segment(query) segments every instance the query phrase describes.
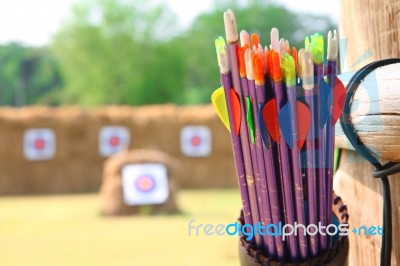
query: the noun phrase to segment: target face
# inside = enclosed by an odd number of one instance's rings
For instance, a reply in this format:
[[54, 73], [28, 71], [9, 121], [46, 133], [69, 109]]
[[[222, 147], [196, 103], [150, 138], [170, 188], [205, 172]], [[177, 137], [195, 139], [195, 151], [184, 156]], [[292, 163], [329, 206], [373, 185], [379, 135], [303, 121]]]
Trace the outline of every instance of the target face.
[[167, 169], [165, 165], [157, 163], [150, 163], [146, 164], [135, 164], [125, 165], [122, 169], [122, 182], [123, 196], [125, 204], [132, 206], [133, 205], [144, 205], [161, 204], [167, 201], [169, 194], [168, 180], [167, 173]]
[[210, 155], [212, 149], [211, 132], [209, 128], [204, 126], [185, 126], [181, 131], [181, 150], [184, 155], [191, 157], [206, 157]]
[[27, 160], [39, 161], [40, 160], [48, 160], [53, 158], [55, 154], [55, 144], [56, 146], [55, 134], [53, 130], [45, 128], [38, 129], [30, 129], [24, 132], [24, 155]]
[[130, 141], [130, 135], [129, 131], [126, 127], [118, 126], [106, 126], [101, 128], [99, 134], [99, 149], [101, 156], [108, 157], [120, 152], [128, 149]]

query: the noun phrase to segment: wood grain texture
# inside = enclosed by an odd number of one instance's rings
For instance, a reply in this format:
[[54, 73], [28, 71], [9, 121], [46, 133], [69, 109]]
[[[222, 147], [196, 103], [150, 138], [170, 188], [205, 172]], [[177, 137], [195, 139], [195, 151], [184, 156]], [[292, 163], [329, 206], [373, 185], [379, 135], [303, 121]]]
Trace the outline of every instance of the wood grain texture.
[[[352, 124], [355, 126], [356, 132], [364, 144], [368, 146], [379, 159], [395, 161], [400, 161], [400, 89], [400, 64], [391, 64], [377, 69], [367, 76], [359, 85], [356, 91], [352, 102], [350, 115]], [[337, 145], [343, 148], [347, 148], [351, 147], [344, 135], [341, 128], [337, 128], [336, 134], [337, 136]]]
[[[339, 31], [340, 38], [347, 40], [347, 46], [345, 58], [345, 71], [357, 70], [368, 63], [379, 59], [390, 58], [396, 58], [400, 57], [400, 36], [399, 32], [400, 28], [400, 1], [386, 0], [341, 0]], [[371, 56], [364, 56], [370, 54]]]
[[[350, 229], [357, 228], [361, 226], [375, 226], [382, 225], [382, 190], [381, 181], [372, 177], [373, 167], [354, 151], [345, 150], [341, 158], [340, 167], [334, 178], [334, 187], [335, 193], [341, 196], [343, 201], [347, 206], [350, 217], [349, 221]], [[381, 240], [381, 236], [366, 236], [362, 234], [359, 236], [350, 232], [349, 241], [350, 239], [349, 265], [355, 265], [372, 266], [379, 265]], [[400, 264], [400, 193], [398, 192], [400, 187], [400, 174], [390, 177], [392, 205], [393, 237], [392, 260], [391, 266]]]

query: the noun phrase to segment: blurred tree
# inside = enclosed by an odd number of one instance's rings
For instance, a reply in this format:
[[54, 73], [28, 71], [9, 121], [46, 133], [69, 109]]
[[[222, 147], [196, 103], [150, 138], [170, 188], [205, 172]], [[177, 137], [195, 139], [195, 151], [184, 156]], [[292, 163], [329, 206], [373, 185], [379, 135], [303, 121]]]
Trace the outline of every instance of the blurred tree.
[[74, 6], [71, 18], [55, 37], [52, 47], [60, 63], [65, 80], [65, 89], [52, 96], [59, 99], [64, 103], [70, 103], [87, 105], [108, 104], [146, 104], [172, 102], [180, 104], [210, 103], [210, 94], [220, 84], [214, 45], [214, 39], [220, 35], [224, 35], [223, 12], [228, 6], [233, 8], [237, 18], [238, 28], [259, 33], [263, 44], [269, 43], [269, 32], [272, 27], [278, 27], [282, 36], [289, 40], [297, 47], [301, 47], [305, 36], [316, 31], [324, 33], [334, 26], [328, 18], [294, 13], [281, 6], [269, 1], [251, 0], [220, 0], [212, 12], [200, 15], [185, 32], [178, 32], [173, 15], [165, 6], [156, 5], [152, 2], [140, 2], [136, 0], [82, 0]]
[[184, 58], [181, 50], [175, 48], [174, 43], [168, 36], [174, 34], [174, 16], [163, 6], [155, 6], [149, 2], [145, 2], [122, 0], [95, 0], [91, 1], [82, 1], [74, 6], [71, 19], [54, 38], [53, 48], [62, 68], [66, 83], [66, 87], [63, 96], [66, 103], [77, 103], [85, 105], [110, 104], [140, 104], [178, 102], [184, 86]]
[[49, 92], [59, 90], [62, 85], [62, 80], [57, 63], [47, 48], [28, 48], [16, 43], [12, 43], [4, 46], [0, 46], [0, 105], [11, 105], [18, 106], [29, 105], [42, 102], [48, 104], [54, 104], [53, 102], [44, 100], [47, 96]]

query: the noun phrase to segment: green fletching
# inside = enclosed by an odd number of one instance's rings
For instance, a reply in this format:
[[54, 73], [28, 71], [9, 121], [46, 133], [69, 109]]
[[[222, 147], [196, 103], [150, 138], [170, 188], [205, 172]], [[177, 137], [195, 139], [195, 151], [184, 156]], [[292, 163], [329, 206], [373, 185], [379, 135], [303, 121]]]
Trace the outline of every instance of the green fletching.
[[225, 53], [225, 41], [223, 37], [221, 36], [220, 36], [216, 39], [215, 40], [215, 49], [217, 52], [218, 55], [218, 50], [223, 53]]
[[218, 39], [220, 50], [222, 53], [225, 53], [225, 41], [223, 37], [221, 36], [220, 35]]
[[249, 129], [249, 133], [252, 145], [253, 144], [255, 143], [255, 127], [253, 111], [252, 103], [250, 97], [246, 97], [247, 114], [246, 116], [247, 124]]
[[296, 80], [295, 63], [294, 59], [290, 54], [286, 53], [282, 55], [281, 60], [281, 65], [284, 75], [284, 79], [287, 86], [295, 86], [296, 84]]
[[220, 38], [215, 39], [215, 45], [217, 57], [218, 63], [218, 65], [220, 65], [220, 61], [218, 55], [219, 51], [221, 53], [225, 53], [225, 41], [223, 37], [221, 36], [218, 37]]
[[311, 41], [311, 51], [313, 55], [313, 60], [315, 64], [322, 64], [324, 61], [324, 40], [322, 35], [318, 33], [316, 33], [312, 36]]
[[308, 36], [306, 36], [305, 39], [305, 46], [306, 50], [309, 44], [310, 44], [310, 40]]

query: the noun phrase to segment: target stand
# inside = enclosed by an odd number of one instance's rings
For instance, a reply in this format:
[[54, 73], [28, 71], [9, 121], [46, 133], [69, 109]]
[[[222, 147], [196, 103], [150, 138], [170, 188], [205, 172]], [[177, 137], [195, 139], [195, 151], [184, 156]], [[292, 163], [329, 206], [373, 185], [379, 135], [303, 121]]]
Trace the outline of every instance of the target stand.
[[137, 150], [118, 154], [108, 159], [104, 164], [103, 179], [100, 194], [103, 213], [107, 215], [121, 215], [166, 212], [175, 212], [178, 210], [175, 199], [176, 188], [173, 173], [176, 164], [175, 160], [163, 152], [148, 150]]

